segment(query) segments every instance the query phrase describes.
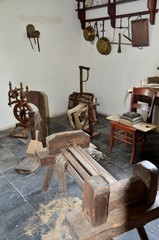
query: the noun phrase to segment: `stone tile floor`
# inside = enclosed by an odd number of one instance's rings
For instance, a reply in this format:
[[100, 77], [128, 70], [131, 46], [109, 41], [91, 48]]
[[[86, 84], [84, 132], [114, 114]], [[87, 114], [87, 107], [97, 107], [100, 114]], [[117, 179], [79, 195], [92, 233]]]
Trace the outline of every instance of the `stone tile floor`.
[[[74, 181], [71, 176], [67, 175], [67, 190], [63, 193], [58, 186], [55, 177], [55, 171], [54, 169], [48, 191], [43, 191], [42, 188], [46, 171], [46, 167], [40, 167], [33, 173], [28, 175], [20, 174], [15, 171], [15, 167], [26, 157], [26, 150], [29, 139], [24, 139], [9, 137], [10, 130], [0, 131], [0, 240], [67, 240], [72, 239], [66, 224], [64, 216], [66, 211], [81, 204], [82, 192], [80, 188]], [[110, 128], [109, 127], [109, 123], [103, 115], [98, 114], [98, 123], [95, 123], [94, 130], [100, 132], [100, 135], [91, 140], [98, 148], [101, 151], [105, 154], [105, 158], [100, 160], [99, 163], [118, 180], [128, 177], [132, 174], [133, 164], [129, 164], [130, 154], [130, 149], [126, 148], [123, 144], [116, 142], [111, 154], [109, 154], [108, 148]], [[159, 168], [159, 149], [158, 145], [159, 141], [159, 133], [151, 133], [147, 140], [144, 154], [141, 154], [139, 148], [135, 157], [135, 162], [143, 160], [149, 160], [152, 162]], [[60, 116], [49, 119], [49, 134], [62, 131], [72, 130], [72, 129], [66, 115], [65, 114]], [[151, 222], [145, 226], [148, 236], [150, 240], [159, 240], [159, 219], [158, 219]], [[117, 240], [140, 240], [139, 236], [136, 230], [134, 229], [115, 238]]]

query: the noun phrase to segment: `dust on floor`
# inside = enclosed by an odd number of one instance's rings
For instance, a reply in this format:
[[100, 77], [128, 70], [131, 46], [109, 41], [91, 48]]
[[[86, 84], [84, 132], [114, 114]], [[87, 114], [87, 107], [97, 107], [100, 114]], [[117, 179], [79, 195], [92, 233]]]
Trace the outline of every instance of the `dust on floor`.
[[[38, 212], [37, 213], [39, 216], [42, 222], [50, 227], [50, 231], [46, 233], [45, 233], [41, 236], [41, 240], [57, 240], [62, 239], [73, 240], [73, 239], [70, 235], [69, 230], [66, 225], [65, 218], [66, 214], [69, 210], [73, 210], [81, 208], [82, 202], [81, 198], [75, 197], [58, 197], [60, 198], [56, 198], [50, 202], [46, 205], [41, 204]], [[32, 236], [34, 230], [30, 230], [30, 224], [32, 221], [32, 219], [30, 219], [30, 223], [26, 227], [25, 231], [28, 236]], [[51, 228], [50, 224], [51, 225], [53, 226]]]

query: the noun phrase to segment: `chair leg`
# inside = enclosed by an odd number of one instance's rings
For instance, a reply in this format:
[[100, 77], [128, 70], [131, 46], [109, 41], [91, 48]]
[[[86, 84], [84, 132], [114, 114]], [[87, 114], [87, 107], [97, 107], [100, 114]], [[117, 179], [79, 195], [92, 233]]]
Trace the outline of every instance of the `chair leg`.
[[141, 239], [142, 240], [149, 240], [149, 239], [145, 230], [143, 226], [141, 226], [137, 228], [138, 233]]
[[146, 138], [146, 134], [145, 133], [142, 143], [142, 151], [144, 151], [145, 147]]
[[134, 131], [132, 138], [132, 151], [130, 161], [130, 163], [132, 163], [134, 159], [136, 148], [136, 135]]
[[111, 130], [110, 137], [109, 150], [110, 154], [114, 143], [114, 127], [112, 123], [111, 124]]
[[[125, 140], [127, 141], [129, 135], [129, 134], [125, 132]], [[127, 148], [128, 144], [128, 143], [126, 141], [125, 145]]]

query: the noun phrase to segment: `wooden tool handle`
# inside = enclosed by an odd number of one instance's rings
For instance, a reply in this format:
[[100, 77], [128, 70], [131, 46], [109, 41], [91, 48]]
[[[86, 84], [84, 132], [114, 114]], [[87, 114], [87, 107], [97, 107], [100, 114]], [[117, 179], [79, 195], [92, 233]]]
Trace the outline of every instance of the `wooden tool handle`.
[[35, 133], [35, 140], [38, 140], [39, 134], [39, 130], [36, 130]]
[[38, 50], [40, 53], [40, 49], [39, 38], [37, 37]]
[[118, 49], [118, 51], [116, 52], [121, 53], [121, 34], [120, 32], [118, 36], [119, 36]]

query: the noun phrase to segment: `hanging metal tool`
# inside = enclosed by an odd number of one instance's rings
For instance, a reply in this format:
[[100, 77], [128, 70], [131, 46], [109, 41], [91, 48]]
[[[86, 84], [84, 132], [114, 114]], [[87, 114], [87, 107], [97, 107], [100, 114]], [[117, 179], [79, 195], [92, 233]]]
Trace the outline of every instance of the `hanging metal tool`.
[[99, 40], [99, 34], [98, 27], [98, 23], [96, 21], [94, 26], [95, 32], [95, 38], [96, 36]]
[[[83, 66], [79, 66], [80, 72], [80, 94], [83, 94], [83, 82], [89, 81], [88, 80], [89, 76], [89, 72], [90, 68], [88, 67]], [[85, 80], [83, 80], [83, 70], [86, 70], [87, 71], [87, 75]]]
[[121, 53], [121, 33], [118, 33], [119, 40], [117, 41], [119, 41], [118, 44], [118, 51], [116, 52]]
[[40, 53], [40, 48], [39, 39], [40, 33], [41, 32], [37, 31], [38, 33], [37, 38], [38, 50]]
[[[128, 25], [123, 32], [123, 34], [122, 35], [131, 42], [132, 42], [131, 38], [130, 37], [130, 17], [128, 17]], [[127, 37], [124, 33], [127, 29], [128, 33], [128, 35]]]
[[38, 50], [40, 53], [40, 46], [39, 42], [40, 32], [36, 30], [33, 35], [34, 37], [35, 44], [37, 39]]
[[119, 26], [120, 29], [118, 35], [118, 48], [117, 52], [120, 53], [121, 53], [121, 36], [122, 22], [122, 17], [120, 20], [120, 28]]

